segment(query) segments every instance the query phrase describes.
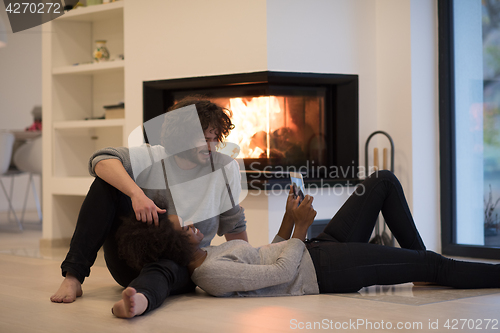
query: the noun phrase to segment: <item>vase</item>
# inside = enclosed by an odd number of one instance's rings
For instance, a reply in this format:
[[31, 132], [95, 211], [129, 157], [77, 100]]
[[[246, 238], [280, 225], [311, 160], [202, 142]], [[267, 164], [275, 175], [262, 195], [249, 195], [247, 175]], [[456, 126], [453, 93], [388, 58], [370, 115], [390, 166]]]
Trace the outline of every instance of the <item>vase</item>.
[[108, 50], [106, 46], [106, 41], [104, 40], [98, 40], [94, 43], [96, 43], [96, 47], [93, 54], [95, 63], [96, 62], [101, 62], [108, 61], [110, 56]]
[[97, 5], [99, 4], [103, 4], [103, 0], [87, 0], [87, 6]]

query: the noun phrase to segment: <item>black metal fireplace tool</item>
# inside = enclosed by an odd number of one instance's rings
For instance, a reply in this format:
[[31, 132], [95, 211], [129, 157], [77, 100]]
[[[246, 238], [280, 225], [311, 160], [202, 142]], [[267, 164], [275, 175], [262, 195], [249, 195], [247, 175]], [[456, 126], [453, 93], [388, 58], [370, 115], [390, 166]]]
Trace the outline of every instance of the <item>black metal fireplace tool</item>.
[[[380, 230], [380, 226], [379, 219], [377, 219], [375, 230], [375, 234], [370, 241], [370, 243], [375, 244], [390, 246], [394, 246], [395, 241], [393, 235], [389, 236], [386, 230], [387, 226], [385, 222], [383, 224], [383, 228], [384, 229]], [[391, 147], [391, 154], [390, 171], [394, 173], [394, 143], [391, 136], [387, 132], [383, 131], [374, 131], [367, 139], [365, 145], [365, 172], [368, 172], [368, 152], [369, 144], [371, 140], [374, 136], [378, 134], [382, 134], [387, 137], [390, 143]], [[378, 150], [376, 147], [374, 150], [374, 164], [376, 169], [378, 170]], [[386, 165], [387, 159], [386, 149], [384, 147], [383, 162], [383, 169], [386, 169]]]

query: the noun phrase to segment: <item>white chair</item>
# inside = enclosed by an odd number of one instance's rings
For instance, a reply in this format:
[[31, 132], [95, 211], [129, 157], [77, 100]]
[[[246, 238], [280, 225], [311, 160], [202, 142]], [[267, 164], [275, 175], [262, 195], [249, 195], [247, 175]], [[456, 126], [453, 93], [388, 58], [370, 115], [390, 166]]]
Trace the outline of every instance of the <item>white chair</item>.
[[11, 182], [10, 193], [8, 193], [1, 178], [1, 176], [13, 176], [13, 174], [8, 171], [11, 160], [12, 154], [12, 150], [15, 139], [13, 133], [4, 132], [0, 132], [0, 184], [4, 193], [6, 197], [9, 209], [9, 220], [11, 212], [13, 214], [18, 227], [21, 232], [24, 229], [21, 222], [18, 218], [13, 207], [12, 203], [13, 183], [14, 179], [12, 178]]
[[14, 159], [14, 163], [19, 170], [29, 173], [29, 179], [25, 197], [21, 219], [21, 224], [23, 224], [30, 187], [32, 188], [40, 224], [42, 221], [42, 212], [39, 198], [37, 194], [33, 175], [42, 175], [42, 137], [40, 136], [23, 144], [15, 151], [13, 159]]

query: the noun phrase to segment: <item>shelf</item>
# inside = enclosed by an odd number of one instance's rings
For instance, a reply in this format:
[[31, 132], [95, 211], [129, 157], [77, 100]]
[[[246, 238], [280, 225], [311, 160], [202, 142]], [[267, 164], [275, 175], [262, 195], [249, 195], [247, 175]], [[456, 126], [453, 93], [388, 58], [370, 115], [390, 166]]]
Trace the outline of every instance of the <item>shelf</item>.
[[68, 75], [73, 74], [90, 75], [98, 73], [102, 73], [108, 71], [112, 71], [123, 70], [125, 66], [125, 60], [114, 60], [116, 61], [111, 61], [99, 63], [86, 64], [70, 66], [65, 66], [53, 68], [52, 73], [54, 75]]
[[82, 7], [69, 11], [55, 20], [58, 21], [64, 21], [87, 22], [93, 22], [106, 19], [117, 16], [122, 16], [123, 14], [124, 1], [118, 1], [112, 3]]
[[90, 176], [85, 177], [53, 177], [51, 181], [52, 185], [52, 191], [51, 191], [53, 195], [80, 195], [85, 196], [95, 178]]
[[64, 121], [54, 122], [53, 126], [55, 130], [56, 129], [70, 129], [87, 128], [110, 127], [117, 127], [124, 126], [125, 123], [125, 119], [96, 119], [94, 120], [86, 120]]
[[[106, 147], [123, 146], [127, 140], [124, 136], [126, 119], [101, 119], [83, 120], [87, 117], [98, 117], [106, 113], [103, 106], [115, 104], [119, 101], [125, 101], [125, 61], [120, 59], [124, 52], [124, 14], [125, 0], [111, 3], [78, 8], [65, 13], [47, 25], [47, 33], [42, 35], [44, 73], [43, 107], [48, 116], [43, 140], [44, 152], [44, 200], [43, 204], [44, 220], [44, 239], [64, 239], [72, 236], [81, 205], [95, 178], [90, 176], [88, 170], [89, 157], [96, 151]], [[106, 40], [112, 61], [92, 63], [96, 40]]]

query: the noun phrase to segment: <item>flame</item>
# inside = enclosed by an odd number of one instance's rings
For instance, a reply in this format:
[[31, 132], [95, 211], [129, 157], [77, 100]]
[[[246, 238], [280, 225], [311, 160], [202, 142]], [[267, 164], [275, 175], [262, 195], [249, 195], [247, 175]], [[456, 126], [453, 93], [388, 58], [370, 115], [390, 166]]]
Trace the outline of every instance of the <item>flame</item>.
[[275, 130], [285, 125], [285, 112], [282, 111], [284, 103], [284, 97], [268, 96], [248, 98], [230, 98], [227, 106], [233, 113], [232, 121], [235, 127], [227, 138], [228, 142], [236, 143], [240, 146], [241, 152], [238, 158], [258, 158], [265, 154], [269, 159], [270, 149], [270, 134]]

